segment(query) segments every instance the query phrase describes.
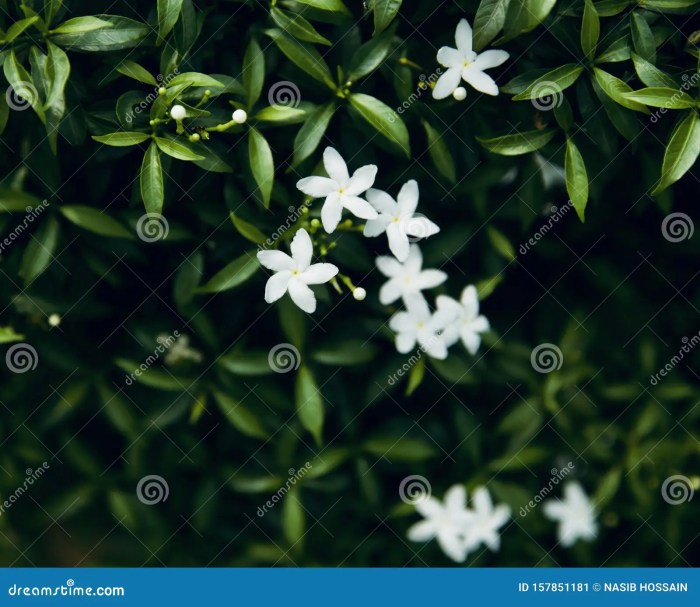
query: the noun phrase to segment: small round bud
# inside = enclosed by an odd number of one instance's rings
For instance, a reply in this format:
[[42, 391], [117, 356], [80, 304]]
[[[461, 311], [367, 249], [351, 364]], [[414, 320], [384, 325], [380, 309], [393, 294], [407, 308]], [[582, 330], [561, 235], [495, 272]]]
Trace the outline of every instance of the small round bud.
[[460, 101], [464, 100], [467, 96], [467, 92], [465, 88], [460, 86], [455, 89], [453, 93], [453, 96], [455, 100]]
[[355, 300], [359, 301], [363, 301], [366, 297], [367, 294], [365, 289], [360, 287], [357, 287], [353, 292], [353, 296]]
[[318, 218], [313, 218], [310, 223], [312, 227], [316, 228], [320, 226], [321, 224], [321, 223]]
[[247, 114], [244, 110], [240, 109], [236, 109], [232, 114], [232, 120], [238, 124], [242, 124], [246, 122], [247, 118]]
[[208, 97], [209, 96], [211, 96], [211, 90], [207, 89], [204, 91], [204, 95]]
[[155, 126], [155, 120], [151, 119], [150, 121], [149, 119], [149, 125], [151, 126]]
[[158, 94], [161, 96], [165, 95], [167, 92], [166, 88], [164, 87], [159, 87], [158, 90]]
[[181, 105], [173, 105], [170, 109], [170, 115], [174, 120], [180, 121], [184, 119], [186, 115], [186, 109]]
[[51, 314], [48, 318], [48, 324], [52, 327], [56, 327], [60, 325], [61, 321], [62, 320], [60, 315], [55, 313]]
[[196, 142], [200, 141], [201, 137], [199, 133], [194, 133], [190, 135], [189, 140], [192, 142]]

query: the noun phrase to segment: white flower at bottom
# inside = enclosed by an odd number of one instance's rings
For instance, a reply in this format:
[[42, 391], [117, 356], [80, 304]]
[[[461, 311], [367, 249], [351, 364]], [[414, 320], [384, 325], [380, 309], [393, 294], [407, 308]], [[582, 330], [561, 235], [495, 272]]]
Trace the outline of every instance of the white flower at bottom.
[[420, 238], [426, 238], [439, 232], [439, 227], [431, 221], [424, 217], [414, 215], [418, 204], [419, 196], [418, 183], [414, 180], [410, 180], [401, 187], [396, 202], [388, 193], [375, 189], [369, 189], [366, 194], [367, 200], [379, 213], [379, 217], [367, 221], [363, 234], [368, 237], [374, 237], [386, 232], [390, 250], [400, 262], [406, 261], [410, 249], [409, 237]]
[[308, 232], [304, 229], [300, 229], [293, 238], [291, 245], [291, 256], [277, 250], [258, 251], [257, 258], [262, 265], [276, 273], [268, 279], [265, 290], [265, 301], [270, 304], [279, 299], [288, 292], [294, 303], [304, 311], [308, 313], [314, 312], [316, 308], [316, 300], [313, 292], [308, 285], [328, 283], [339, 271], [335, 265], [328, 263], [311, 264], [313, 252], [313, 246]]
[[497, 551], [500, 546], [500, 536], [498, 530], [510, 519], [510, 508], [502, 504], [494, 507], [490, 496], [486, 488], [478, 487], [474, 492], [472, 499], [472, 508], [473, 517], [467, 531], [465, 539], [465, 545], [468, 552], [475, 550], [482, 542], [492, 551]]
[[401, 263], [391, 256], [381, 256], [376, 259], [376, 264], [381, 273], [390, 279], [381, 287], [379, 295], [380, 302], [384, 305], [390, 304], [401, 297], [405, 299], [409, 296], [419, 293], [423, 290], [433, 288], [443, 283], [447, 278], [447, 273], [433, 269], [422, 270], [422, 264], [423, 260], [420, 248], [414, 244], [410, 246], [408, 257], [405, 262]]
[[436, 298], [437, 309], [451, 319], [446, 326], [443, 337], [448, 347], [460, 339], [470, 354], [474, 355], [478, 350], [481, 340], [480, 334], [489, 330], [490, 326], [488, 320], [483, 315], [479, 315], [479, 304], [477, 290], [473, 285], [469, 285], [463, 291], [459, 302], [449, 296], [441, 295]]
[[566, 547], [570, 547], [579, 539], [591, 541], [596, 537], [598, 528], [595, 519], [595, 510], [580, 484], [576, 482], [570, 482], [563, 488], [564, 500], [555, 499], [547, 500], [543, 505], [543, 512], [546, 517], [559, 523], [558, 536], [559, 542]]
[[477, 54], [473, 49], [471, 27], [466, 19], [461, 19], [457, 26], [455, 35], [456, 49], [445, 46], [440, 48], [437, 55], [438, 62], [448, 69], [438, 79], [433, 90], [433, 98], [438, 99], [443, 99], [453, 94], [463, 80], [482, 93], [495, 96], [499, 93], [498, 87], [495, 82], [484, 70], [500, 66], [509, 58], [509, 54], [502, 50], [487, 50]]
[[399, 311], [389, 320], [389, 327], [396, 332], [396, 347], [399, 353], [407, 353], [413, 349], [417, 343], [423, 351], [433, 358], [444, 360], [447, 356], [447, 347], [440, 334], [445, 325], [450, 319], [440, 312], [431, 313], [427, 303], [421, 294], [408, 296], [405, 301], [407, 311]]
[[433, 496], [415, 503], [415, 509], [426, 519], [411, 526], [407, 533], [408, 539], [415, 542], [426, 542], [436, 538], [440, 547], [446, 555], [456, 562], [465, 562], [467, 555], [465, 540], [465, 534], [472, 521], [474, 516], [466, 507], [466, 491], [463, 485], [454, 485], [446, 492], [443, 504]]

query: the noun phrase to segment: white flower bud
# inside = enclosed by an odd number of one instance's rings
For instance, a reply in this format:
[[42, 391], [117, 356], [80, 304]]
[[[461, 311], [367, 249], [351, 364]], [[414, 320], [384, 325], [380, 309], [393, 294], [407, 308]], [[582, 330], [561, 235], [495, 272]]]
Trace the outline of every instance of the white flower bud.
[[358, 287], [353, 292], [353, 296], [355, 300], [359, 301], [363, 301], [366, 297], [366, 291], [364, 288]]
[[246, 111], [241, 109], [236, 109], [232, 114], [232, 120], [238, 124], [241, 124], [245, 123], [247, 119], [247, 115]]
[[173, 105], [170, 109], [170, 116], [174, 119], [178, 121], [182, 120], [186, 117], [186, 112], [185, 108], [181, 105]]
[[60, 315], [55, 313], [51, 314], [48, 318], [48, 324], [52, 327], [56, 327], [60, 325], [61, 321], [62, 320]]
[[455, 89], [453, 93], [453, 96], [455, 100], [460, 101], [464, 100], [467, 96], [467, 92], [465, 88], [460, 86]]

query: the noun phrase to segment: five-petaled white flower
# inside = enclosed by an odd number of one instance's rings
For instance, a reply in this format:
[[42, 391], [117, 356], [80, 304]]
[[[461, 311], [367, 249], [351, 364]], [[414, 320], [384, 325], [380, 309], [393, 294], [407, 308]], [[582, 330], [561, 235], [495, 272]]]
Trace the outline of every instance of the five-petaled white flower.
[[417, 542], [426, 542], [436, 538], [442, 551], [454, 561], [465, 562], [467, 555], [467, 550], [465, 540], [465, 534], [474, 517], [473, 513], [466, 509], [466, 491], [463, 485], [455, 485], [446, 492], [443, 504], [432, 496], [414, 503], [415, 509], [426, 519], [411, 526], [406, 534], [409, 540]]
[[468, 552], [475, 550], [482, 542], [492, 551], [497, 551], [500, 546], [500, 537], [498, 530], [510, 519], [510, 508], [502, 504], [494, 507], [487, 488], [479, 487], [474, 492], [472, 499], [472, 508], [473, 517], [468, 527], [465, 539], [465, 547]]
[[578, 539], [593, 540], [597, 534], [597, 524], [595, 520], [595, 510], [580, 484], [576, 482], [570, 482], [563, 488], [564, 500], [553, 499], [546, 501], [543, 505], [543, 513], [548, 519], [559, 522], [558, 533], [559, 542], [566, 547], [572, 546]]
[[422, 270], [423, 261], [421, 252], [418, 246], [414, 244], [410, 246], [408, 257], [404, 263], [399, 262], [395, 258], [387, 256], [381, 256], [376, 259], [376, 264], [381, 273], [390, 279], [381, 287], [379, 295], [380, 302], [384, 305], [388, 305], [402, 297], [405, 299], [410, 296], [419, 293], [423, 290], [433, 288], [443, 283], [447, 278], [447, 274], [439, 270], [432, 269]]
[[321, 213], [322, 224], [327, 233], [331, 233], [335, 230], [341, 220], [343, 207], [347, 209], [359, 218], [368, 220], [376, 219], [378, 215], [374, 208], [365, 200], [359, 197], [373, 185], [378, 168], [374, 165], [359, 167], [350, 178], [346, 163], [337, 151], [333, 148], [327, 146], [323, 155], [325, 169], [329, 177], [323, 177], [315, 176], [304, 178], [298, 181], [297, 188], [306, 194], [315, 198], [325, 198]]
[[450, 319], [443, 333], [443, 338], [448, 348], [461, 338], [464, 345], [470, 354], [474, 355], [478, 350], [481, 340], [480, 334], [489, 330], [490, 326], [488, 320], [483, 315], [479, 315], [479, 304], [477, 290], [472, 284], [463, 289], [460, 302], [448, 296], [440, 295], [436, 298], [436, 305], [438, 310]]
[[502, 50], [487, 50], [478, 54], [472, 49], [472, 31], [471, 27], [466, 19], [461, 19], [456, 29], [455, 38], [457, 49], [445, 46], [440, 48], [437, 55], [438, 62], [448, 69], [438, 79], [433, 90], [433, 98], [438, 99], [443, 99], [454, 93], [462, 79], [478, 91], [495, 97], [499, 92], [498, 87], [495, 82], [484, 70], [500, 66], [509, 58], [509, 54]]
[[378, 218], [367, 221], [364, 231], [364, 237], [374, 237], [386, 232], [390, 250], [401, 263], [407, 259], [410, 246], [409, 237], [420, 238], [425, 238], [439, 232], [439, 227], [427, 218], [420, 216], [414, 216], [417, 207], [419, 196], [418, 183], [414, 180], [409, 180], [400, 190], [396, 201], [386, 192], [375, 189], [369, 189], [366, 194], [366, 198], [379, 213]]
[[326, 283], [338, 273], [338, 269], [335, 265], [328, 263], [311, 264], [313, 249], [311, 238], [305, 229], [300, 229], [293, 238], [291, 245], [291, 256], [277, 250], [269, 250], [259, 251], [257, 255], [259, 262], [267, 268], [275, 272], [268, 280], [265, 289], [265, 302], [270, 303], [279, 300], [287, 291], [296, 305], [306, 312], [311, 313], [316, 310], [316, 300], [313, 292], [308, 285]]
[[421, 294], [406, 297], [405, 302], [407, 310], [398, 312], [389, 320], [389, 327], [396, 332], [396, 347], [399, 353], [407, 353], [413, 349], [417, 343], [423, 351], [433, 358], [444, 360], [447, 356], [447, 348], [440, 334], [446, 323], [451, 319], [440, 312], [431, 313], [427, 303]]

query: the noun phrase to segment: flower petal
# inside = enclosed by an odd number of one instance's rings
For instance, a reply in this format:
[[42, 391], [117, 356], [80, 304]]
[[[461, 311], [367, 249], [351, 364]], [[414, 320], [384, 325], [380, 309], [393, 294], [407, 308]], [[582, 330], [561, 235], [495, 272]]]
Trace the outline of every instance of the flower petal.
[[456, 45], [458, 50], [465, 54], [472, 53], [472, 39], [473, 41], [472, 29], [468, 21], [464, 18], [460, 20], [456, 29], [455, 38]]
[[447, 278], [447, 274], [441, 270], [429, 269], [421, 272], [416, 278], [415, 283], [416, 288], [421, 290], [433, 288], [443, 283]]
[[319, 263], [309, 266], [301, 275], [301, 280], [308, 285], [311, 284], [322, 284], [326, 283], [336, 276], [339, 270], [338, 267], [330, 263]]
[[400, 353], [405, 354], [409, 352], [415, 347], [416, 341], [416, 337], [415, 333], [411, 332], [405, 332], [403, 333], [398, 333], [396, 336], [395, 342], [397, 350]]
[[450, 68], [439, 77], [432, 92], [433, 98], [438, 100], [443, 99], [451, 95], [460, 84], [461, 72], [460, 67], [453, 67], [455, 68]]
[[388, 324], [391, 330], [398, 333], [413, 330], [415, 329], [416, 323], [412, 315], [405, 311], [401, 311], [394, 314], [390, 319]]
[[402, 292], [399, 280], [393, 278], [388, 281], [380, 288], [379, 297], [380, 303], [383, 305], [391, 304], [402, 296]]
[[409, 255], [410, 245], [407, 235], [401, 224], [394, 222], [390, 220], [386, 230], [390, 250], [399, 262], [405, 262]]
[[479, 347], [481, 342], [481, 338], [479, 334], [473, 331], [469, 328], [465, 328], [461, 330], [460, 335], [462, 341], [469, 354], [475, 355]]
[[488, 95], [495, 96], [499, 95], [499, 90], [494, 80], [487, 74], [475, 68], [472, 64], [463, 70], [461, 75], [463, 79], [475, 89], [478, 91]]
[[322, 198], [333, 192], [337, 191], [340, 188], [337, 182], [329, 178], [316, 176], [311, 176], [298, 181], [296, 187], [304, 193], [315, 198]]
[[444, 511], [442, 504], [435, 498], [431, 496], [418, 500], [413, 504], [417, 512], [426, 518], [437, 518], [441, 517]]
[[485, 487], [479, 487], [474, 490], [472, 499], [473, 507], [480, 516], [489, 516], [493, 510], [492, 501], [490, 495]]
[[341, 155], [333, 147], [328, 147], [324, 150], [323, 157], [324, 167], [330, 178], [336, 182], [342, 187], [346, 185], [349, 179], [349, 175], [347, 166]]
[[378, 215], [377, 211], [365, 200], [356, 196], [349, 196], [341, 196], [341, 204], [357, 217], [364, 219], [376, 219]]
[[407, 532], [407, 537], [410, 541], [417, 542], [426, 542], [431, 540], [436, 536], [437, 530], [437, 525], [436, 521], [429, 519], [423, 520], [416, 523], [409, 528]]
[[402, 265], [394, 258], [387, 256], [381, 256], [376, 258], [376, 263], [377, 267], [382, 274], [388, 278], [392, 278], [400, 274], [403, 269]]
[[378, 212], [393, 215], [396, 209], [397, 205], [396, 201], [387, 193], [379, 189], [369, 188], [365, 194], [365, 198]]
[[340, 200], [340, 195], [337, 193], [331, 193], [326, 199], [321, 212], [321, 218], [324, 229], [327, 233], [331, 233], [335, 230], [341, 219], [342, 215], [343, 206]]
[[445, 554], [455, 562], [465, 562], [467, 555], [466, 545], [456, 533], [452, 530], [444, 530], [440, 529], [437, 536], [438, 543]]
[[461, 67], [464, 60], [464, 55], [458, 50], [447, 46], [443, 46], [438, 50], [437, 57], [437, 61], [446, 68], [457, 67]]
[[477, 333], [482, 333], [488, 331], [490, 328], [490, 324], [487, 318], [483, 316], [479, 316], [468, 324], [471, 330]]
[[404, 265], [406, 271], [410, 273], [415, 275], [420, 273], [422, 267], [423, 259], [421, 251], [419, 245], [413, 244], [410, 248], [409, 255]]
[[367, 220], [363, 233], [364, 237], [375, 237], [385, 232], [388, 226], [392, 221], [391, 217], [385, 214], [382, 214], [376, 219]]
[[269, 278], [266, 284], [264, 298], [267, 303], [273, 303], [282, 297], [287, 291], [291, 276], [291, 271], [283, 271], [275, 274]]
[[479, 306], [478, 293], [476, 287], [473, 285], [467, 285], [462, 292], [460, 300], [465, 312], [466, 319], [471, 320], [475, 319], [477, 317], [479, 310]]
[[481, 71], [502, 65], [509, 57], [509, 53], [503, 50], [493, 50], [487, 50], [479, 54], [473, 62], [473, 67]]
[[377, 171], [377, 165], [366, 165], [359, 168], [354, 172], [347, 185], [344, 192], [349, 196], [357, 196], [368, 190], [373, 184], [375, 180]]
[[274, 250], [265, 250], [257, 252], [257, 258], [261, 265], [275, 272], [279, 272], [287, 270], [290, 271], [296, 269], [296, 262], [288, 255], [282, 251]]
[[440, 228], [434, 223], [425, 217], [418, 216], [402, 221], [403, 229], [407, 235], [418, 239], [427, 238], [439, 232]]
[[313, 251], [313, 247], [311, 239], [308, 233], [305, 229], [298, 230], [293, 239], [290, 247], [293, 259], [297, 263], [297, 267], [300, 272], [304, 272], [309, 266], [311, 262]]
[[431, 315], [429, 306], [423, 295], [419, 291], [406, 296], [404, 299], [408, 313], [418, 322], [427, 323]]
[[454, 321], [461, 316], [463, 309], [459, 302], [451, 297], [444, 295], [438, 295], [436, 298], [436, 306], [439, 311], [451, 316]]
[[313, 292], [303, 281], [298, 278], [293, 278], [289, 280], [288, 289], [290, 296], [295, 304], [304, 311], [308, 313], [313, 313], [316, 309], [316, 299]]
[[418, 204], [419, 196], [418, 184], [417, 184], [416, 180], [411, 179], [403, 185], [397, 197], [398, 209], [399, 215], [402, 217], [411, 216], [414, 214]]
[[446, 359], [448, 353], [445, 341], [438, 334], [426, 332], [427, 333], [419, 335], [418, 340], [422, 350], [427, 353], [431, 357], [440, 360]]
[[446, 493], [443, 501], [448, 512], [453, 513], [458, 513], [466, 509], [466, 503], [467, 497], [466, 488], [461, 484], [455, 484]]

